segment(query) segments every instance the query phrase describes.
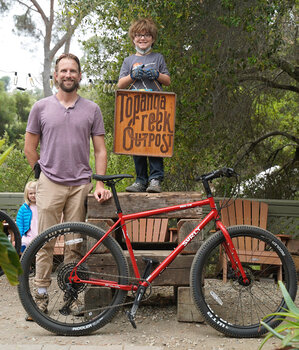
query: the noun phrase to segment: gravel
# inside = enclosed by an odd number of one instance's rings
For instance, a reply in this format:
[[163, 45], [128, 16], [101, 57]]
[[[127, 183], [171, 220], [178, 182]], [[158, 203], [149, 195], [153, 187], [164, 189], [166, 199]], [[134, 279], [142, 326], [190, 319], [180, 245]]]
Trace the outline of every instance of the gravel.
[[[2, 350], [4, 344], [32, 344], [83, 345], [96, 345], [117, 345], [125, 343], [135, 345], [143, 345], [159, 347], [163, 349], [176, 349], [185, 350], [198, 349], [221, 350], [245, 350], [258, 349], [262, 339], [236, 339], [226, 337], [209, 326], [205, 324], [178, 322], [176, 317], [177, 311], [172, 288], [154, 288], [152, 297], [139, 308], [136, 319], [137, 329], [133, 329], [122, 310], [112, 322], [96, 332], [88, 336], [74, 337], [66, 337], [53, 335], [33, 322], [25, 322], [25, 313], [19, 300], [17, 288], [10, 286], [5, 276], [1, 276], [0, 281], [0, 346]], [[275, 349], [279, 343], [274, 338], [264, 346], [263, 350]]]

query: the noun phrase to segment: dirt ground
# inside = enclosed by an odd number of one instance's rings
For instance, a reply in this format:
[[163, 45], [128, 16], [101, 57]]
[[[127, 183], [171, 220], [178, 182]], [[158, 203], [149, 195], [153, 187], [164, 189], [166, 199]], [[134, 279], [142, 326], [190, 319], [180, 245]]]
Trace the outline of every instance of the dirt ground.
[[[55, 344], [60, 345], [85, 345], [88, 350], [88, 345], [119, 345], [124, 343], [135, 345], [140, 345], [142, 350], [142, 344], [149, 346], [161, 347], [161, 349], [178, 349], [182, 350], [197, 349], [222, 350], [253, 350], [257, 349], [261, 343], [261, 339], [235, 339], [226, 337], [209, 326], [204, 324], [178, 322], [176, 317], [177, 313], [176, 306], [173, 300], [159, 291], [159, 297], [154, 295], [152, 299], [160, 301], [160, 306], [150, 304], [140, 307], [136, 321], [137, 325], [137, 329], [133, 329], [131, 325], [125, 317], [123, 312], [120, 312], [113, 322], [89, 336], [71, 337], [57, 336], [48, 332], [33, 322], [25, 322], [25, 312], [20, 303], [16, 287], [10, 286], [5, 276], [0, 277], [0, 278], [0, 348], [5, 349], [5, 345]], [[265, 350], [276, 349], [279, 342], [272, 340], [267, 343], [263, 348]]]

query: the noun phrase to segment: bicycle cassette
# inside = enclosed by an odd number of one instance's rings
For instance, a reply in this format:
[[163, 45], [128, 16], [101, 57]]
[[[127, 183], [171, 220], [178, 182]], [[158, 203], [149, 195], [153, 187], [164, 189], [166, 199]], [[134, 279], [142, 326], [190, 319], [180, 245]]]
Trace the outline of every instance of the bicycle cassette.
[[[64, 291], [67, 291], [69, 287], [70, 283], [70, 282], [69, 278], [71, 273], [74, 269], [77, 263], [73, 262], [74, 263], [70, 263], [63, 265], [58, 269], [57, 274], [57, 282], [60, 289]], [[87, 280], [89, 279], [89, 275], [86, 268], [84, 266], [80, 265], [77, 270], [77, 276], [81, 279]], [[86, 288], [86, 284], [82, 283], [76, 283], [74, 282], [70, 285], [78, 292], [80, 292]]]

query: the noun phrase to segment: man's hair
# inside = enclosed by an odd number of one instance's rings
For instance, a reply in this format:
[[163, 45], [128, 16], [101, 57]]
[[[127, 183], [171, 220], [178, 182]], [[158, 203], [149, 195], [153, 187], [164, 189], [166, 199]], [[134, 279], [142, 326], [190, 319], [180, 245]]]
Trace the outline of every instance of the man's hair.
[[[58, 73], [58, 68], [59, 62], [63, 59], [71, 59], [75, 61], [77, 63], [78, 67], [79, 73], [81, 73], [81, 67], [79, 58], [73, 54], [69, 53], [62, 53], [57, 59], [55, 63], [55, 72]], [[58, 87], [58, 83], [55, 78], [55, 75], [54, 77], [54, 83], [56, 87], [57, 89]], [[77, 89], [81, 88], [80, 87], [79, 83]]]
[[154, 42], [156, 41], [158, 32], [157, 27], [153, 20], [149, 18], [141, 18], [132, 23], [129, 29], [129, 36], [133, 44], [133, 42], [137, 33], [147, 33], [151, 34], [152, 37]]
[[78, 67], [79, 73], [81, 73], [81, 67], [79, 58], [73, 54], [69, 53], [64, 53], [60, 55], [57, 59], [55, 65], [55, 69], [56, 73], [58, 70], [58, 65], [61, 60], [65, 58], [70, 59], [72, 59], [77, 63]]

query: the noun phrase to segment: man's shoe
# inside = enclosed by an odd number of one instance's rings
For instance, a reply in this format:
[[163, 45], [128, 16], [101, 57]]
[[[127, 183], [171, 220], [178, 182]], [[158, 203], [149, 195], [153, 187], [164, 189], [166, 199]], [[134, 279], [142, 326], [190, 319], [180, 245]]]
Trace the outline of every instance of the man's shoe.
[[153, 179], [149, 181], [151, 182], [150, 183], [146, 190], [146, 192], [153, 193], [159, 193], [161, 192], [161, 188], [160, 181], [157, 179]]
[[36, 290], [35, 296], [34, 294], [34, 299], [36, 304], [40, 310], [42, 312], [47, 313], [47, 309], [49, 302], [49, 298], [48, 294], [39, 294]]
[[141, 183], [135, 182], [134, 183], [126, 188], [126, 191], [129, 192], [145, 192], [146, 188], [146, 186]]

